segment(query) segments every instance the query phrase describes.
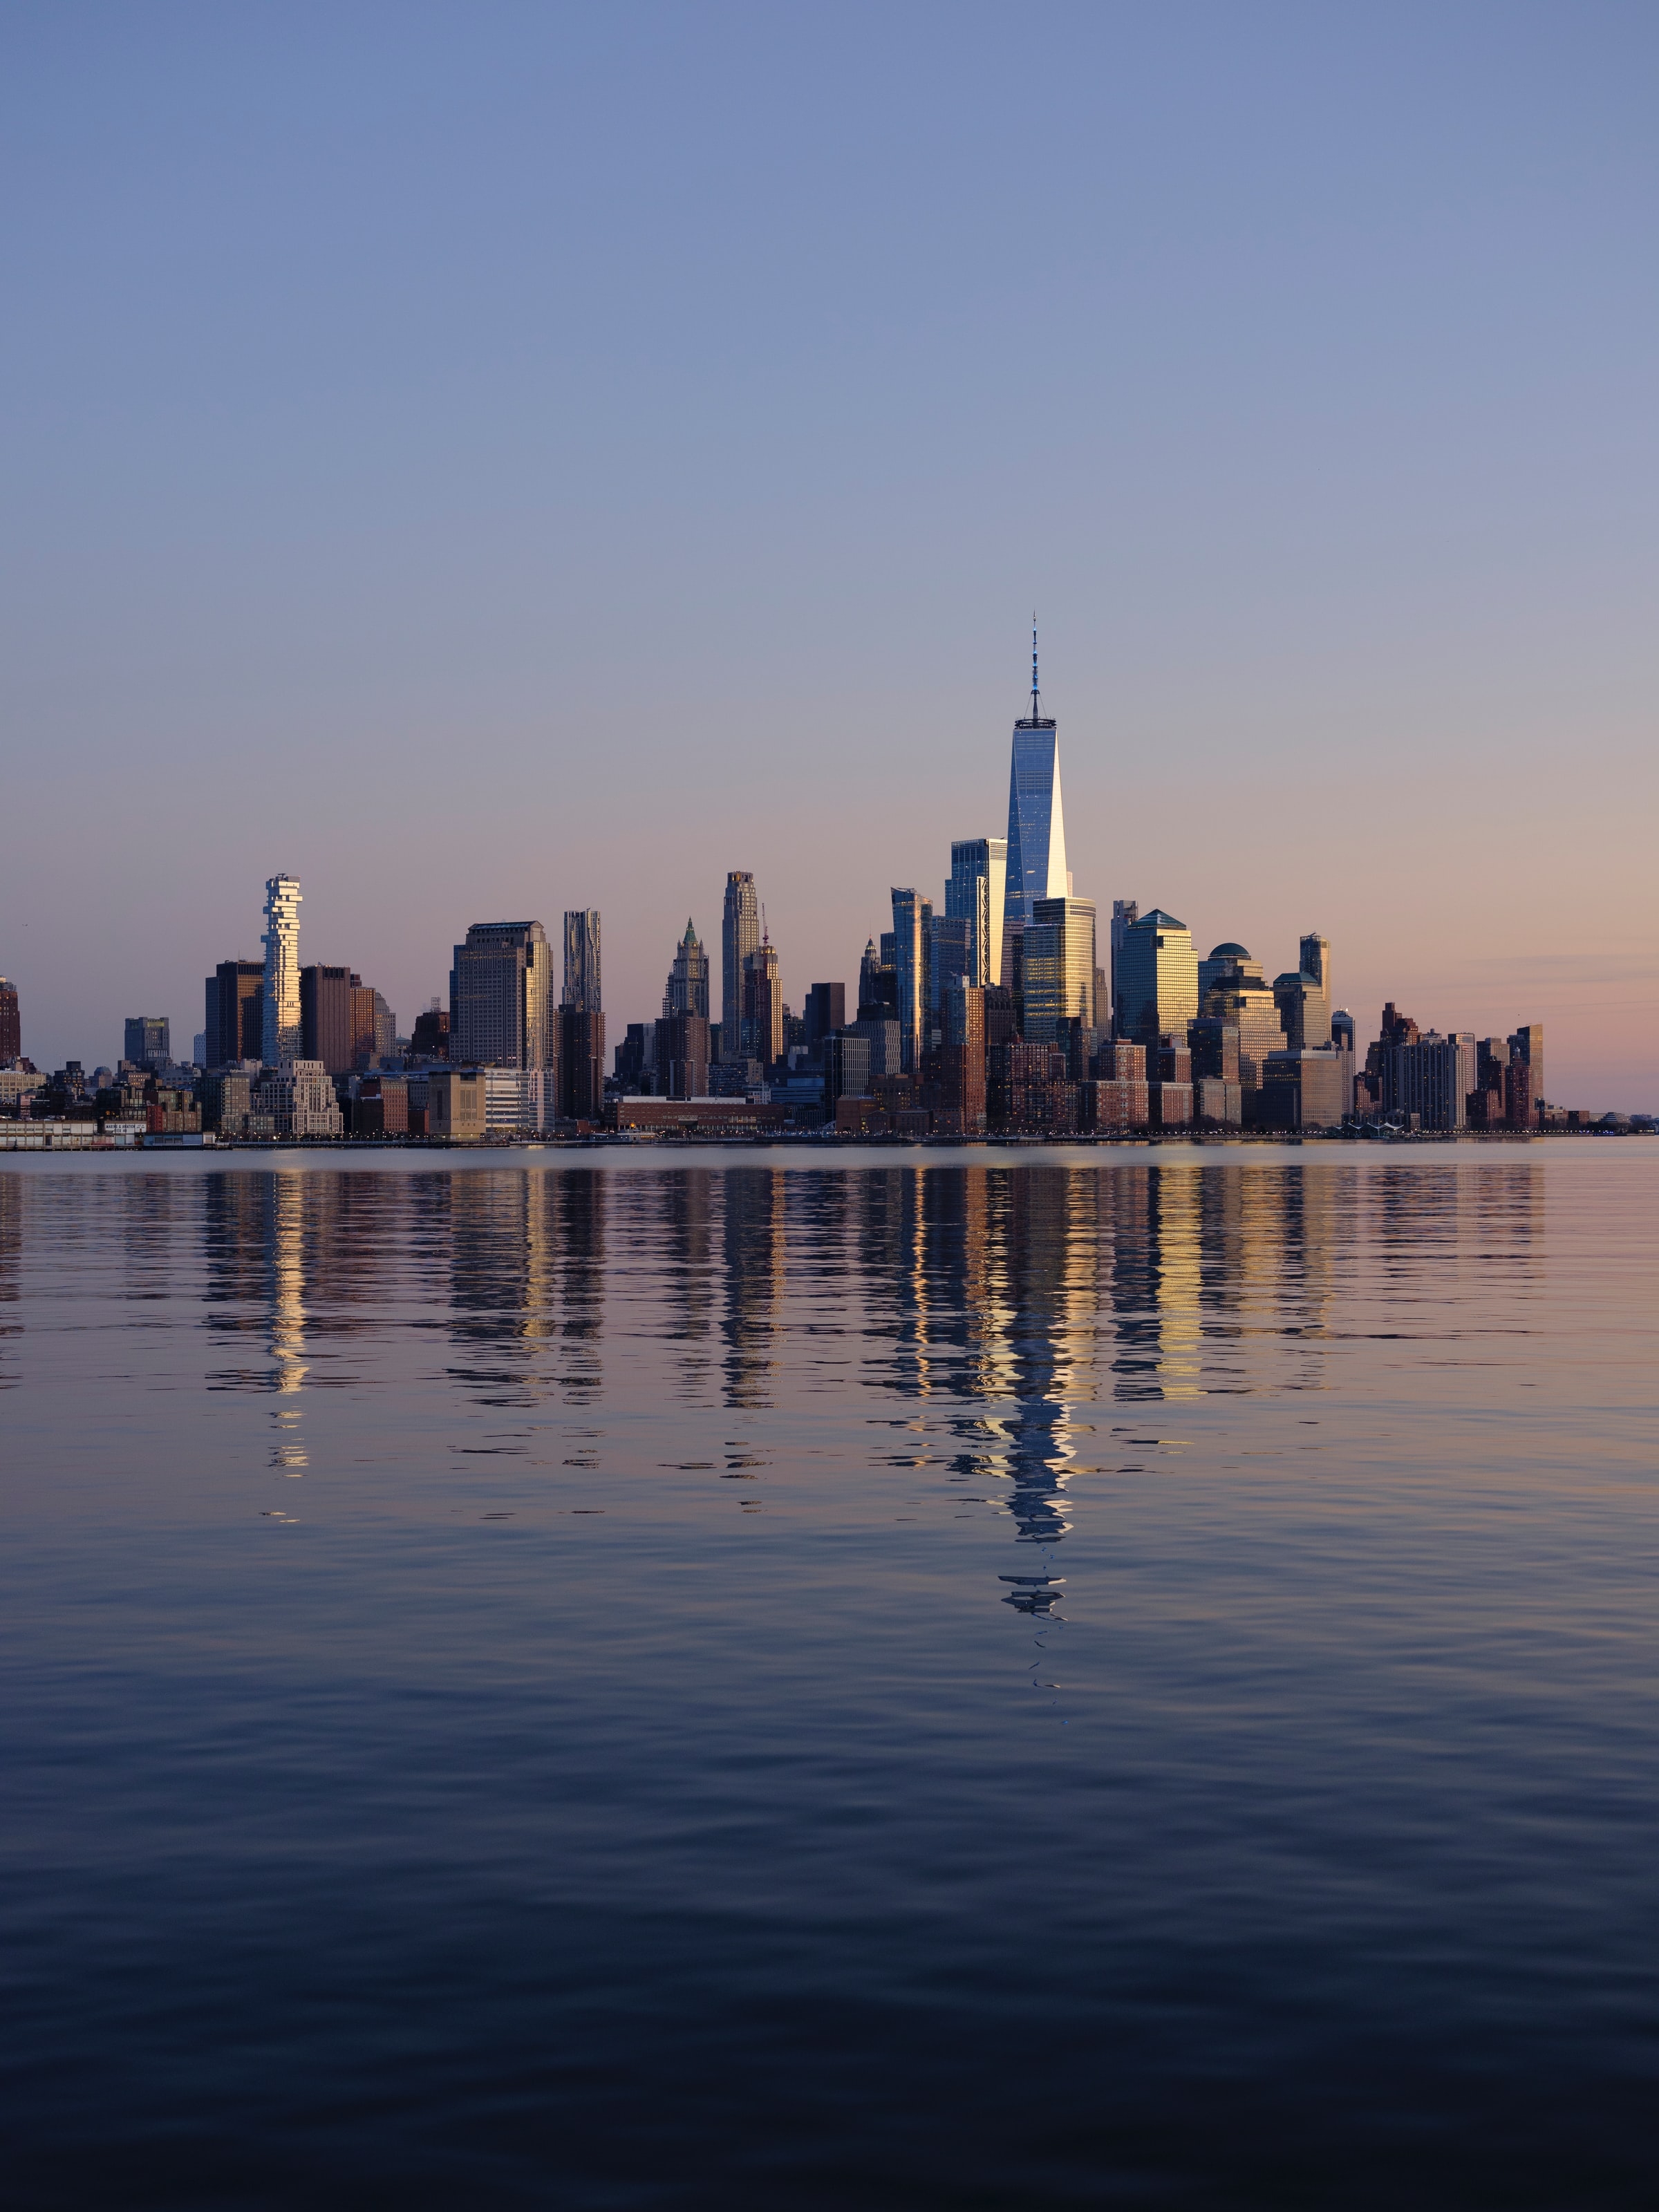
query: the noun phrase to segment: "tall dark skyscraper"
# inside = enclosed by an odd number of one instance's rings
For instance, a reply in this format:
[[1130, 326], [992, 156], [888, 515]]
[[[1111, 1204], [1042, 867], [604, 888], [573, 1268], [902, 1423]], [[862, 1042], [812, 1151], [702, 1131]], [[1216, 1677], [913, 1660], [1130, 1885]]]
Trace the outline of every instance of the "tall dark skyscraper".
[[353, 975], [348, 967], [312, 964], [300, 970], [301, 1044], [298, 1058], [320, 1062], [331, 1075], [350, 1073], [356, 1065]]
[[598, 909], [567, 910], [563, 916], [564, 944], [562, 1006], [596, 1013], [601, 1011], [600, 915]]
[[17, 986], [7, 979], [0, 976], [0, 1066], [21, 1057], [20, 998]]
[[552, 951], [539, 921], [471, 925], [463, 945], [455, 947], [451, 977], [451, 1061], [537, 1070], [548, 1068], [556, 1054]]
[[260, 1061], [263, 1051], [264, 961], [236, 960], [222, 962], [205, 982], [205, 1065], [210, 1068], [242, 1061]]
[[721, 1054], [731, 1061], [744, 1057], [741, 1047], [744, 960], [759, 945], [761, 934], [758, 904], [752, 872], [735, 870], [727, 873], [722, 921]]
[[922, 1025], [926, 1006], [927, 980], [924, 969], [923, 902], [913, 887], [891, 887], [895, 970], [897, 977], [897, 1005], [901, 1038], [902, 1067], [906, 1073], [918, 1071], [922, 1044]]
[[[1004, 936], [1023, 930], [1030, 919], [1035, 900], [1071, 896], [1073, 885], [1066, 865], [1056, 722], [1042, 714], [1038, 679], [1036, 632], [1034, 622], [1030, 714], [1015, 721], [1012, 737], [1006, 858]], [[1009, 980], [1009, 963], [1005, 958], [1001, 980]]]
[[171, 1060], [169, 1019], [166, 1017], [142, 1016], [125, 1019], [124, 1057], [134, 1064], [148, 1067]]

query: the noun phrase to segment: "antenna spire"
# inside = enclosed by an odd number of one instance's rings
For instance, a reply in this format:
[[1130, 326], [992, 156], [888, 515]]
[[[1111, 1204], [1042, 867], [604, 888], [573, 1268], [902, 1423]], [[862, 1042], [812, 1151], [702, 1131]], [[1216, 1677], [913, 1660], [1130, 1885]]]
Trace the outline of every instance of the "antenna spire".
[[1032, 637], [1031, 719], [1034, 723], [1040, 718], [1040, 698], [1038, 676], [1038, 653], [1036, 615], [1034, 610]]

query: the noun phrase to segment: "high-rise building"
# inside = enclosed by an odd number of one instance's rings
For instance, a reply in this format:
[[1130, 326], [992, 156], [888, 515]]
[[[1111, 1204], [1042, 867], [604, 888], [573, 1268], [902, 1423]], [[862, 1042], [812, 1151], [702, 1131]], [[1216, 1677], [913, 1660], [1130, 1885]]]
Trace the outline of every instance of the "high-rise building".
[[708, 1024], [702, 1016], [688, 1013], [668, 1016], [655, 1024], [656, 1088], [659, 1094], [679, 1100], [707, 1097], [709, 1090]]
[[923, 963], [922, 902], [914, 887], [893, 887], [890, 892], [893, 915], [894, 968], [896, 977], [897, 1014], [901, 1032], [902, 1069], [908, 1073], [918, 1072], [921, 1043], [926, 983]]
[[874, 1003], [867, 986], [871, 977], [879, 972], [884, 964], [874, 938], [869, 938], [861, 957], [857, 1004]]
[[1508, 1117], [1512, 1126], [1519, 1127], [1537, 1126], [1540, 1107], [1545, 1103], [1543, 1024], [1534, 1024], [1522, 1026], [1507, 1038], [1510, 1058], [1510, 1082], [1508, 1091]]
[[471, 925], [463, 945], [455, 946], [451, 976], [450, 1059], [452, 1062], [543, 1070], [553, 1063], [556, 1053], [551, 951], [542, 923], [532, 921]]
[[595, 1013], [601, 1012], [600, 915], [598, 909], [567, 910], [563, 916], [564, 944], [562, 1006]]
[[1126, 931], [1118, 958], [1118, 1000], [1114, 1020], [1119, 1036], [1154, 1045], [1163, 1035], [1185, 1036], [1188, 1024], [1198, 1016], [1197, 959], [1187, 925], [1155, 908], [1139, 918]]
[[967, 980], [978, 986], [1000, 982], [1003, 911], [1007, 875], [1007, 840], [991, 837], [952, 841], [951, 875], [945, 888], [945, 920], [968, 921], [970, 928], [970, 960]]
[[724, 1059], [735, 1060], [744, 1056], [742, 1042], [744, 962], [759, 944], [761, 934], [758, 904], [752, 872], [728, 871], [722, 916], [721, 1054]]
[[[1034, 622], [1030, 714], [1017, 720], [1012, 732], [1003, 939], [1027, 926], [1035, 900], [1070, 896], [1073, 887], [1066, 866], [1056, 722], [1042, 714], [1038, 679], [1036, 633]], [[1010, 981], [1006, 956], [999, 981]]]
[[846, 1024], [844, 983], [825, 981], [811, 984], [805, 1006], [805, 1041], [809, 1055], [815, 1060], [820, 1059], [824, 1041]]
[[1114, 899], [1112, 905], [1109, 929], [1109, 1003], [1098, 1010], [1102, 1027], [1110, 1025], [1115, 1032], [1118, 1000], [1117, 964], [1125, 933], [1139, 918], [1138, 902], [1133, 900]]
[[567, 1004], [557, 1010], [559, 1042], [557, 1057], [556, 1113], [561, 1119], [597, 1121], [604, 1108], [605, 1014], [597, 1009]]
[[0, 976], [0, 1066], [21, 1057], [20, 998], [17, 986], [8, 979]]
[[331, 1076], [349, 1073], [357, 1066], [353, 986], [358, 981], [345, 966], [312, 964], [301, 969], [301, 1043], [298, 1058], [321, 1064]]
[[1411, 1040], [1387, 1044], [1382, 1054], [1382, 1111], [1416, 1121], [1422, 1129], [1456, 1130], [1467, 1127], [1467, 1101], [1476, 1087], [1478, 1054], [1474, 1032], [1457, 1032], [1446, 1036], [1431, 1030]]
[[133, 1064], [148, 1067], [171, 1062], [169, 1018], [143, 1016], [125, 1018], [124, 1027], [125, 1039], [124, 1057]]
[[264, 962], [238, 960], [222, 962], [205, 982], [206, 1066], [212, 1067], [262, 1060], [264, 1043]]
[[302, 900], [298, 879], [281, 872], [266, 881], [262, 1054], [265, 1065], [275, 1067], [301, 1056], [298, 908]]
[[1284, 972], [1275, 979], [1273, 988], [1287, 1049], [1315, 1049], [1329, 1043], [1331, 1000], [1328, 941], [1315, 933], [1301, 939], [1299, 970]]
[[960, 1133], [971, 1134], [985, 1129], [987, 1112], [987, 1051], [985, 1032], [985, 988], [960, 979], [952, 984], [941, 1000], [941, 1042], [935, 1053], [935, 1078], [932, 1089], [934, 1110], [950, 1115]]
[[767, 939], [744, 956], [743, 969], [743, 995], [741, 1018], [742, 1057], [758, 1061], [763, 1069], [769, 1069], [784, 1054], [784, 1036], [780, 968], [777, 951]]
[[661, 1012], [665, 1018], [682, 1013], [697, 1014], [706, 1020], [709, 1014], [709, 960], [689, 916], [684, 935], [677, 946], [665, 990]]
[[1034, 900], [1023, 944], [1024, 1036], [1029, 1042], [1058, 1042], [1062, 1023], [1079, 1019], [1087, 1031], [1096, 1029], [1097, 912], [1092, 902], [1066, 896]]
[[929, 929], [928, 1001], [933, 1013], [935, 1027], [939, 1025], [945, 999], [953, 987], [963, 982], [980, 988], [977, 980], [978, 957], [974, 922], [969, 917], [933, 915]]

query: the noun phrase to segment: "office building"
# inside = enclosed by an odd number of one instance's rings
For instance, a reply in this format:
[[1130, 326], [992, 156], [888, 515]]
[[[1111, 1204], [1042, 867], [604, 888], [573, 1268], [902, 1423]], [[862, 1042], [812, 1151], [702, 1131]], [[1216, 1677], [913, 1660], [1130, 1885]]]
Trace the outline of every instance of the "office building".
[[0, 976], [0, 1066], [21, 1058], [20, 998], [17, 986], [8, 979]]
[[709, 960], [689, 916], [684, 935], [677, 945], [666, 982], [661, 1009], [664, 1018], [687, 1013], [709, 1018]]
[[931, 917], [928, 931], [928, 1002], [936, 1028], [945, 997], [957, 983], [978, 987], [976, 951], [973, 923], [969, 918], [935, 915]]
[[676, 1013], [665, 1018], [653, 1025], [656, 1073], [654, 1087], [658, 1094], [672, 1099], [685, 1100], [706, 1097], [709, 1092], [708, 1024], [704, 1017], [690, 1013]]
[[601, 1011], [568, 1004], [560, 1006], [557, 1016], [559, 1040], [556, 1059], [556, 1113], [560, 1119], [595, 1122], [601, 1117], [605, 1092], [605, 1017]]
[[[1285, 1046], [1267, 1054], [1257, 1096], [1252, 1103], [1250, 1118], [1256, 1126], [1272, 1128], [1339, 1128], [1352, 1107], [1352, 1056], [1328, 1044], [1312, 1047]], [[1457, 1121], [1424, 1126], [1463, 1127], [1461, 1109]]]
[[872, 938], [867, 939], [860, 963], [857, 1004], [861, 1005], [874, 1002], [868, 987], [870, 978], [880, 971], [884, 963], [875, 939]]
[[744, 960], [759, 945], [761, 935], [759, 912], [753, 874], [746, 871], [730, 871], [726, 878], [722, 919], [721, 1057], [734, 1060], [744, 1057], [742, 1030]]
[[811, 984], [804, 1009], [805, 1046], [810, 1058], [815, 1060], [821, 1058], [823, 1047], [829, 1037], [846, 1025], [844, 983], [825, 981]]
[[1018, 982], [1009, 973], [1009, 939], [1029, 924], [1036, 900], [1068, 896], [1073, 888], [1066, 866], [1056, 722], [1042, 714], [1037, 670], [1036, 632], [1034, 623], [1030, 714], [1017, 720], [1012, 732], [1004, 916], [1004, 958], [999, 981]]
[[146, 1016], [125, 1018], [124, 1025], [124, 1058], [136, 1065], [149, 1067], [171, 1064], [169, 1018]]
[[871, 1039], [854, 1030], [833, 1032], [823, 1040], [823, 1095], [826, 1114], [833, 1121], [837, 1103], [843, 1097], [866, 1098], [872, 1097]]
[[301, 1056], [298, 908], [302, 899], [298, 880], [281, 872], [266, 881], [264, 949], [262, 1012], [263, 1029], [261, 1055], [266, 1066], [273, 1067]]
[[1213, 947], [1207, 958], [1200, 961], [1198, 968], [1198, 987], [1200, 1012], [1206, 1011], [1205, 1002], [1212, 990], [1231, 981], [1249, 981], [1267, 989], [1261, 963], [1252, 957], [1245, 947], [1234, 941], [1226, 941]]
[[1477, 1046], [1473, 1032], [1457, 1032], [1448, 1036], [1431, 1030], [1410, 1042], [1389, 1043], [1382, 1052], [1382, 1109], [1385, 1115], [1426, 1130], [1458, 1130], [1467, 1126], [1467, 1101], [1477, 1085]]
[[1155, 908], [1126, 929], [1118, 957], [1114, 1024], [1117, 1036], [1153, 1045], [1164, 1035], [1185, 1035], [1188, 1024], [1198, 1016], [1197, 959], [1187, 925]]
[[967, 922], [969, 931], [967, 981], [980, 987], [1000, 982], [1004, 905], [1007, 876], [1007, 840], [994, 837], [952, 841], [951, 875], [945, 888], [944, 921]]
[[985, 1033], [985, 988], [963, 980], [954, 982], [941, 1000], [941, 1041], [934, 1054], [935, 1073], [930, 1089], [936, 1127], [947, 1133], [973, 1134], [983, 1131], [987, 1123], [987, 1052]]
[[1201, 982], [1200, 1019], [1235, 1029], [1237, 1039], [1237, 1069], [1235, 1077], [1245, 1094], [1245, 1119], [1251, 1118], [1251, 1100], [1261, 1086], [1267, 1055], [1285, 1048], [1286, 1040], [1274, 992], [1263, 978], [1261, 966], [1240, 945], [1230, 943], [1217, 946], [1200, 966]]
[[551, 1065], [556, 1052], [552, 981], [552, 953], [541, 922], [533, 921], [472, 925], [464, 944], [455, 947], [450, 981], [450, 1057], [453, 1062], [541, 1069]]
[[354, 987], [356, 980], [346, 967], [312, 964], [301, 969], [301, 1041], [300, 1056], [307, 1060], [320, 1062], [333, 1075], [348, 1073], [356, 1066]]
[[923, 963], [922, 901], [913, 887], [893, 887], [890, 892], [894, 922], [892, 939], [897, 1016], [901, 1034], [902, 1069], [908, 1074], [919, 1068], [925, 1005], [925, 978]]
[[1034, 900], [1023, 940], [1023, 1036], [1038, 1043], [1059, 1042], [1063, 1024], [1078, 1020], [1091, 1035], [1087, 1049], [1092, 1052], [1097, 1018], [1097, 917], [1094, 902], [1069, 896]]
[[1331, 994], [1328, 941], [1316, 934], [1308, 934], [1300, 940], [1300, 966], [1297, 971], [1283, 973], [1273, 981], [1273, 995], [1287, 1048], [1293, 1050], [1312, 1049], [1330, 1042]]
[[264, 1041], [264, 962], [237, 960], [222, 962], [205, 982], [205, 1066], [213, 1067], [262, 1060]]
[[1540, 1110], [1547, 1103], [1544, 1083], [1543, 1024], [1534, 1024], [1522, 1026], [1507, 1038], [1509, 1050], [1508, 1118], [1513, 1127], [1537, 1127], [1540, 1118]]
[[478, 1067], [450, 1067], [430, 1070], [426, 1078], [427, 1097], [426, 1110], [427, 1133], [434, 1137], [453, 1142], [478, 1141], [486, 1134], [487, 1085], [485, 1071]]
[[769, 1070], [784, 1054], [783, 1013], [778, 953], [768, 939], [745, 954], [743, 967], [742, 1055], [759, 1062], [763, 1070]]
[[598, 1014], [602, 1009], [600, 962], [600, 915], [597, 909], [566, 910], [563, 918], [563, 984], [561, 1006]]
[[1115, 1030], [1118, 1000], [1118, 960], [1124, 937], [1139, 918], [1138, 902], [1133, 900], [1115, 899], [1112, 903], [1109, 929], [1109, 995], [1107, 1003], [1097, 1009], [1100, 1026]]

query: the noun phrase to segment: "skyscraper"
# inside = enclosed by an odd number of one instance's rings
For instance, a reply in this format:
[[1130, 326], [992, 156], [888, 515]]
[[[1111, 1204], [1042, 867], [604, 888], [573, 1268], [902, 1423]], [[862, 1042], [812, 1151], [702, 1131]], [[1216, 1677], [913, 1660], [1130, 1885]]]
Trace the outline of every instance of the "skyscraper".
[[0, 1066], [21, 1057], [20, 1001], [17, 986], [7, 979], [0, 976]]
[[1184, 1042], [1187, 1026], [1198, 1015], [1197, 959], [1187, 925], [1156, 908], [1137, 920], [1126, 932], [1118, 958], [1118, 1001], [1114, 1018], [1118, 1036], [1151, 1045], [1170, 1034]]
[[967, 979], [977, 987], [1000, 981], [1003, 908], [1006, 887], [1008, 844], [1006, 839], [975, 838], [951, 842], [951, 872], [945, 889], [945, 919], [969, 922], [972, 971]]
[[709, 963], [708, 955], [696, 935], [691, 918], [688, 917], [686, 931], [677, 946], [667, 980], [662, 1006], [664, 1018], [684, 1013], [696, 1014], [707, 1021], [709, 1012]]
[[124, 1026], [124, 1057], [132, 1063], [148, 1067], [171, 1061], [170, 1023], [167, 1017], [126, 1017]]
[[302, 896], [297, 879], [281, 872], [266, 881], [262, 1055], [266, 1065], [273, 1067], [301, 1056], [301, 1019], [298, 945], [300, 922], [297, 910]]
[[734, 870], [727, 872], [722, 921], [721, 1054], [726, 1060], [737, 1060], [745, 1056], [741, 1043], [744, 959], [760, 943], [759, 910], [752, 872]]
[[922, 1024], [926, 1000], [926, 979], [923, 969], [922, 902], [913, 887], [893, 887], [890, 891], [894, 924], [893, 933], [902, 1072], [908, 1073], [919, 1072]]
[[355, 1044], [353, 975], [347, 967], [313, 963], [301, 970], [301, 1042], [299, 1058], [321, 1064], [331, 1075], [349, 1073], [356, 1064]]
[[258, 1061], [263, 1056], [264, 963], [238, 959], [221, 963], [205, 982], [206, 1066], [218, 1067], [240, 1061]]
[[767, 939], [744, 957], [744, 969], [742, 1023], [743, 1057], [759, 1061], [763, 1069], [769, 1069], [784, 1051], [781, 978], [777, 951]]
[[453, 1062], [544, 1070], [556, 1058], [551, 952], [542, 923], [532, 921], [471, 925], [463, 945], [455, 947], [450, 981], [451, 1007], [450, 1056]]
[[600, 913], [596, 909], [567, 910], [563, 918], [564, 937], [562, 1006], [598, 1013], [602, 1007], [600, 959]]
[[1513, 1127], [1530, 1127], [1537, 1125], [1540, 1107], [1545, 1103], [1543, 1024], [1536, 1024], [1522, 1025], [1508, 1036], [1510, 1075], [1507, 1115]]
[[[1036, 899], [1069, 896], [1072, 887], [1066, 864], [1055, 720], [1042, 714], [1038, 678], [1036, 631], [1034, 621], [1030, 714], [1016, 720], [1012, 732], [1003, 937], [1023, 929], [1030, 918]], [[1000, 980], [1007, 980], [1007, 965], [1005, 959]]]
[[1139, 918], [1138, 902], [1133, 900], [1114, 899], [1109, 926], [1109, 1005], [1098, 1010], [1101, 1025], [1111, 1024], [1115, 1031], [1118, 1000], [1117, 963], [1125, 934]]
[[1059, 1042], [1062, 1022], [1080, 1020], [1085, 1031], [1093, 1032], [1097, 1026], [1096, 993], [1097, 913], [1093, 902], [1065, 896], [1034, 900], [1024, 940], [1024, 1036], [1028, 1042]]

